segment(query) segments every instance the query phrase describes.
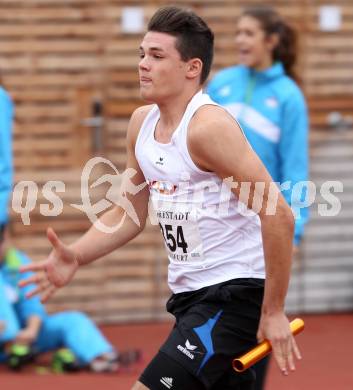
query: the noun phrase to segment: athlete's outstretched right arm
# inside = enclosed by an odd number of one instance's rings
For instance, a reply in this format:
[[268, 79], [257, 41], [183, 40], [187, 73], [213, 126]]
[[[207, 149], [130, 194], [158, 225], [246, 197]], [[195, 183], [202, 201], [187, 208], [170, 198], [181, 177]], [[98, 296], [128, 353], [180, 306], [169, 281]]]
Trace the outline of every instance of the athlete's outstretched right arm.
[[[142, 123], [149, 110], [148, 106], [137, 109], [133, 114], [129, 124], [127, 136], [127, 168], [132, 169], [136, 172], [134, 176], [130, 178], [130, 185], [144, 187], [134, 195], [123, 191], [125, 200], [129, 202], [139, 220], [138, 225], [121, 206], [117, 206], [103, 214], [99, 220], [101, 224], [109, 227], [121, 225], [117, 230], [112, 233], [105, 232], [100, 229], [98, 224], [94, 224], [83, 236], [71, 245], [65, 245], [50, 227], [47, 231], [47, 236], [53, 248], [50, 254], [46, 260], [23, 267], [20, 271], [38, 271], [35, 275], [22, 281], [19, 285], [24, 286], [34, 282], [38, 285], [28, 296], [40, 294], [42, 301], [46, 301], [55, 291], [59, 287], [66, 285], [73, 277], [79, 266], [87, 264], [126, 244], [143, 230], [147, 218], [149, 191], [142, 173], [135, 156], [135, 145], [138, 133]], [[120, 185], [124, 186], [124, 179]]]

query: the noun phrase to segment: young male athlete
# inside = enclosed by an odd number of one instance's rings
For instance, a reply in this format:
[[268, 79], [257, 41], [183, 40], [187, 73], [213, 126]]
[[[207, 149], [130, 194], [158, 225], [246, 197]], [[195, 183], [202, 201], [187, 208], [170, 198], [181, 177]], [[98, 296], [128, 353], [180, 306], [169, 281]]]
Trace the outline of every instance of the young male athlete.
[[[48, 237], [53, 247], [48, 259], [24, 269], [44, 271], [26, 281], [39, 285], [32, 294], [41, 294], [43, 301], [49, 298], [58, 287], [64, 286], [72, 279], [79, 266], [87, 264], [125, 244], [143, 230], [148, 212], [148, 202], [151, 197], [164, 238], [169, 258], [168, 282], [173, 293], [166, 307], [177, 318], [174, 327], [160, 350], [134, 386], [133, 390], [156, 389], [188, 390], [209, 389], [251, 389], [253, 381], [251, 369], [241, 375], [234, 372], [231, 367], [232, 358], [244, 352], [258, 340], [269, 339], [279, 368], [285, 374], [294, 369], [294, 358], [300, 355], [289, 329], [289, 322], [284, 313], [284, 302], [289, 280], [294, 222], [291, 211], [280, 194], [274, 208], [269, 195], [274, 189], [270, 176], [245, 139], [240, 128], [224, 109], [215, 104], [201, 90], [208, 75], [213, 57], [213, 34], [203, 20], [190, 11], [174, 7], [166, 7], [157, 11], [149, 23], [148, 30], [141, 44], [139, 70], [141, 95], [150, 105], [139, 108], [132, 115], [127, 134], [127, 167], [137, 171], [131, 182], [137, 187], [146, 181], [148, 185], [135, 194], [127, 194], [139, 220], [138, 224], [118, 206], [103, 215], [99, 221], [107, 226], [122, 225], [115, 233], [105, 233], [95, 225], [76, 242], [68, 246], [62, 243], [52, 229], [48, 229]], [[242, 194], [243, 188], [249, 188], [249, 198]]]

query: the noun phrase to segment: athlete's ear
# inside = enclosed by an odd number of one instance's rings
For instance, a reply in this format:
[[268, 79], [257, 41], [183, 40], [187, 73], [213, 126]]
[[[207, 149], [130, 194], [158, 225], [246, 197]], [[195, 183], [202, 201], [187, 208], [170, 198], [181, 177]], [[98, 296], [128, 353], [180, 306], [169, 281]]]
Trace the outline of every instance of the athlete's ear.
[[187, 68], [187, 75], [186, 73], [187, 78], [193, 79], [199, 77], [201, 74], [203, 65], [202, 61], [198, 58], [193, 58], [188, 61]]

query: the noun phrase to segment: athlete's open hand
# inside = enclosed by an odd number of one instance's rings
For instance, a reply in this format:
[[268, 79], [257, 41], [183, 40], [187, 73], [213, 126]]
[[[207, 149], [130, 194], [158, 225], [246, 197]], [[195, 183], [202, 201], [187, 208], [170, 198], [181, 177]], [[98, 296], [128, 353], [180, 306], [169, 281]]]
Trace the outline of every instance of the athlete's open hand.
[[26, 279], [21, 280], [19, 284], [22, 287], [33, 283], [37, 285], [37, 286], [34, 290], [27, 294], [28, 299], [29, 298], [35, 295], [40, 295], [42, 302], [46, 302], [58, 288], [68, 284], [73, 277], [79, 265], [76, 253], [71, 248], [60, 241], [53, 229], [49, 228], [47, 231], [47, 236], [53, 248], [50, 254], [46, 260], [34, 263], [21, 267], [20, 271], [23, 272], [31, 271], [36, 272], [35, 274]]
[[295, 358], [301, 359], [301, 355], [290, 329], [289, 321], [283, 312], [277, 312], [279, 313], [268, 315], [263, 314], [261, 317], [257, 337], [259, 342], [262, 342], [266, 338], [271, 344], [274, 357], [281, 371], [284, 375], [288, 375], [288, 371], [295, 371]]

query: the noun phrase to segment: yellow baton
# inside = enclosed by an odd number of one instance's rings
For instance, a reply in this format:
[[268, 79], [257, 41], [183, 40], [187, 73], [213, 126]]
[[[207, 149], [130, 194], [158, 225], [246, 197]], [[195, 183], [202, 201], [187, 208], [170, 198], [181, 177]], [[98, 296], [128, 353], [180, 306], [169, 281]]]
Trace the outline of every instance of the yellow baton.
[[[255, 347], [245, 354], [239, 357], [234, 359], [232, 364], [235, 371], [240, 372], [244, 371], [260, 360], [271, 352], [272, 348], [270, 343], [268, 340], [264, 340], [264, 341], [260, 343]], [[290, 324], [290, 328], [293, 335], [296, 335], [304, 329], [304, 321], [299, 318], [295, 318]]]

